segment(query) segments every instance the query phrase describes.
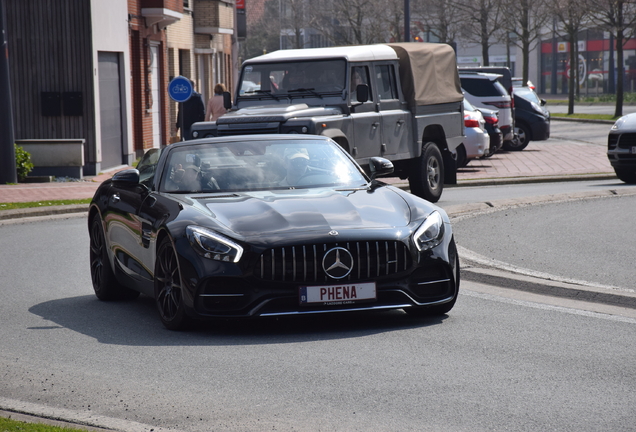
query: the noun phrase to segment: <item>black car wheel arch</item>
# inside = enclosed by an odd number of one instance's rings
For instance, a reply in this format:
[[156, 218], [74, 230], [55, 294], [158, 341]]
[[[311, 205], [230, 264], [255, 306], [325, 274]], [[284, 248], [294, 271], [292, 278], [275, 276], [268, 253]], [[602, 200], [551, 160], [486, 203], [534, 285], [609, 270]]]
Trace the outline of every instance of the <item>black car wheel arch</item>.
[[127, 288], [118, 282], [113, 271], [109, 260], [102, 220], [99, 213], [95, 213], [91, 218], [89, 235], [90, 239], [90, 251], [89, 255], [90, 263], [91, 278], [96, 297], [102, 300], [110, 300], [133, 299], [139, 296], [139, 292]]

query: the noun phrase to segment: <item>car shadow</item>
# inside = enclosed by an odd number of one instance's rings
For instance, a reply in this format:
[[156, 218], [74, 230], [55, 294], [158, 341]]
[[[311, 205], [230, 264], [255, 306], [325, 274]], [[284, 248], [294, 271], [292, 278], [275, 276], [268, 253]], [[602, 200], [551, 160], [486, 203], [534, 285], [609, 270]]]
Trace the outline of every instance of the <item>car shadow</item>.
[[410, 316], [401, 310], [356, 312], [277, 317], [265, 317], [250, 319], [219, 319], [193, 322], [187, 330], [178, 332], [165, 329], [160, 321], [153, 299], [144, 295], [133, 301], [101, 301], [90, 295], [48, 301], [32, 306], [29, 311], [47, 321], [42, 325], [27, 328], [33, 331], [48, 331], [60, 328], [65, 328], [96, 339], [99, 343], [138, 346], [178, 346], [182, 345], [221, 346], [293, 343], [321, 340], [334, 340], [361, 337], [385, 332], [406, 330], [442, 324], [447, 319], [448, 315], [418, 318]]

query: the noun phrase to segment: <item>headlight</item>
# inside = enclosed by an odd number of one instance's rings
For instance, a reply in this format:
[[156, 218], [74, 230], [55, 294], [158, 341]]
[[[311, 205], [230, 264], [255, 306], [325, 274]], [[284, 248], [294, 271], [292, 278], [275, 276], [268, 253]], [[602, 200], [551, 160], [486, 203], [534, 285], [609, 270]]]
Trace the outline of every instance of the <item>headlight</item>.
[[621, 128], [625, 122], [625, 117], [620, 117], [611, 128], [613, 130], [617, 130]]
[[444, 225], [442, 217], [438, 211], [434, 211], [425, 220], [416, 231], [413, 237], [415, 244], [419, 251], [426, 251], [440, 244], [444, 234]]
[[195, 226], [188, 226], [186, 229], [186, 234], [193, 248], [201, 255], [207, 258], [219, 261], [228, 262], [237, 262], [241, 259], [243, 252], [243, 248], [239, 245], [231, 240], [220, 235], [206, 228]]
[[544, 111], [543, 110], [539, 105], [534, 102], [531, 102], [531, 107], [537, 112], [543, 115], [544, 115]]

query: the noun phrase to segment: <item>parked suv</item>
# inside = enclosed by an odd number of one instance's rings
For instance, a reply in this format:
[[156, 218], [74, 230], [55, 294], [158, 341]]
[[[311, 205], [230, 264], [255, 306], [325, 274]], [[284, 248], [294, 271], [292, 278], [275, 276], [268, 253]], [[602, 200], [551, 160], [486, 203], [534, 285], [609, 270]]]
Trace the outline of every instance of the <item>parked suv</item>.
[[636, 184], [636, 113], [632, 113], [618, 119], [612, 127], [609, 133], [608, 140], [608, 148], [607, 155], [610, 163], [619, 179], [628, 184]]
[[518, 143], [517, 150], [521, 150], [527, 146], [530, 140], [540, 141], [541, 140], [547, 140], [550, 136], [550, 115], [547, 109], [544, 108], [546, 101], [540, 98], [533, 90], [528, 87], [514, 87], [513, 91], [513, 95], [515, 103], [515, 131], [517, 135]]
[[491, 109], [496, 108], [499, 112], [499, 127], [503, 135], [504, 144], [503, 148], [507, 150], [516, 150], [517, 145], [514, 130], [513, 102], [511, 97], [506, 88], [497, 80], [503, 76], [499, 74], [482, 73], [460, 70], [460, 79], [465, 98], [473, 105], [478, 108], [487, 108]]

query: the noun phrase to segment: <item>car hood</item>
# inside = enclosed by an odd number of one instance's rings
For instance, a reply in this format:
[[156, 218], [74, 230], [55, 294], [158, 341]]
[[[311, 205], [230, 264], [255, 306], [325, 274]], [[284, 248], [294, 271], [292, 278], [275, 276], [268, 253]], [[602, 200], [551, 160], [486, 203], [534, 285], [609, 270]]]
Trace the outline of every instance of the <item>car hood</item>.
[[612, 127], [610, 132], [617, 133], [623, 133], [626, 131], [632, 132], [636, 130], [636, 113], [632, 113], [622, 117], [618, 119]]
[[248, 122], [283, 122], [293, 117], [307, 117], [333, 115], [343, 114], [341, 110], [335, 107], [311, 107], [306, 104], [296, 104], [292, 105], [271, 105], [244, 107], [236, 111], [228, 112], [217, 120], [217, 125], [226, 124]]
[[422, 212], [421, 205], [416, 209], [401, 196], [405, 193], [390, 187], [381, 187], [372, 191], [366, 189], [354, 190], [312, 189], [281, 191], [254, 192], [202, 197], [194, 197], [193, 205], [208, 216], [211, 227], [225, 231], [245, 240], [258, 239], [264, 240], [291, 236], [298, 238], [306, 235], [314, 238], [321, 235], [327, 235], [331, 230], [339, 231], [365, 229], [398, 229], [407, 227], [414, 219], [426, 217], [426, 210]]

